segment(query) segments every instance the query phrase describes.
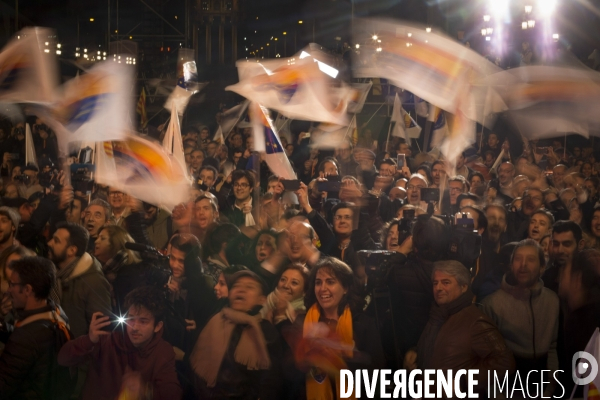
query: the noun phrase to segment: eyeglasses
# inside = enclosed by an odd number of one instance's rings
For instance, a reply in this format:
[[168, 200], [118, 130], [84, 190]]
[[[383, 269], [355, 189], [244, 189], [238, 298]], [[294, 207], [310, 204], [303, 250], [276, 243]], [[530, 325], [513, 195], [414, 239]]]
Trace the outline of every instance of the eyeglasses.
[[426, 187], [424, 186], [418, 186], [412, 185], [408, 185], [407, 188], [407, 190], [420, 190]]
[[461, 188], [456, 188], [450, 187], [449, 190], [451, 192], [462, 192], [463, 189]]
[[240, 188], [245, 189], [249, 187], [250, 185], [247, 183], [236, 183], [232, 186], [235, 188]]
[[21, 286], [24, 284], [21, 282], [13, 282], [9, 281], [8, 284], [9, 288], [11, 288], [15, 286]]
[[123, 194], [123, 192], [110, 192], [109, 195], [115, 197], [124, 195]]

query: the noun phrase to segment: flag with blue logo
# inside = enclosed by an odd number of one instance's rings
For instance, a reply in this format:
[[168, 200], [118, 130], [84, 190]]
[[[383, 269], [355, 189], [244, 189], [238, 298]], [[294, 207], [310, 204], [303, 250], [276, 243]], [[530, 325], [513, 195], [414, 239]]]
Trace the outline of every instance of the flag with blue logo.
[[133, 104], [131, 100], [133, 84], [132, 80], [133, 70], [130, 66], [109, 61], [104, 61], [95, 66], [86, 73], [65, 83], [62, 97], [52, 107], [52, 120], [47, 121], [56, 131], [61, 146], [64, 151], [66, 144], [77, 141], [97, 141], [118, 140], [125, 137], [125, 132], [130, 130]]
[[327, 122], [339, 125], [348, 125], [346, 114], [349, 102], [353, 92], [350, 87], [335, 85], [332, 77], [321, 70], [318, 63], [311, 57], [293, 57], [286, 59], [269, 60], [261, 63], [238, 61], [239, 82], [226, 88], [240, 95], [269, 109], [276, 110], [288, 118], [313, 121]]
[[192, 95], [197, 93], [207, 84], [199, 83], [198, 79], [197, 69], [195, 61], [188, 61], [182, 64], [182, 71], [178, 77], [176, 86], [168, 98], [164, 106], [167, 110], [172, 110], [173, 104], [177, 108], [179, 115], [183, 115]]
[[250, 108], [254, 137], [254, 147], [257, 152], [264, 153], [264, 159], [273, 174], [281, 178], [291, 180], [296, 179], [296, 175], [290, 163], [278, 137], [275, 132], [274, 126], [267, 109], [258, 103], [252, 103]]
[[55, 57], [57, 45], [54, 32], [48, 29], [35, 27], [21, 30], [15, 36], [2, 50], [0, 54], [0, 100], [9, 102], [28, 103], [38, 103], [49, 104], [54, 100], [55, 90], [58, 83], [58, 77]]

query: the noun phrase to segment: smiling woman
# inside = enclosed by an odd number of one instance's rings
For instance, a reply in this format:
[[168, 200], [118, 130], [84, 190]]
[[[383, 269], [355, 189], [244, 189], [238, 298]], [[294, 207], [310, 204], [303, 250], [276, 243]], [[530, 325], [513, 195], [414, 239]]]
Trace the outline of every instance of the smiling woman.
[[328, 257], [321, 260], [311, 271], [305, 302], [308, 311], [305, 317], [299, 317], [296, 324], [302, 324], [302, 337], [296, 350], [297, 363], [304, 366], [309, 371], [306, 375], [306, 384], [307, 398], [330, 398], [335, 393], [333, 387], [339, 387], [339, 373], [334, 381], [323, 371], [335, 364], [337, 368], [366, 369], [370, 370], [383, 367], [384, 361], [383, 351], [377, 329], [372, 320], [362, 312], [364, 299], [360, 294], [360, 287], [357, 280], [349, 266], [335, 258]]

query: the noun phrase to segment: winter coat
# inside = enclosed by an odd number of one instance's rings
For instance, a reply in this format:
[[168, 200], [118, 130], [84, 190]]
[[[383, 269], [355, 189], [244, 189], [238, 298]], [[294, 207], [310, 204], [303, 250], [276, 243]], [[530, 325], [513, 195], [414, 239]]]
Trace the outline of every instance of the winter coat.
[[61, 305], [68, 317], [73, 335], [76, 337], [87, 334], [93, 313], [97, 312], [101, 312], [105, 315], [111, 315], [111, 305], [110, 286], [104, 276], [99, 261], [86, 253], [76, 261], [76, 266], [70, 276], [60, 281], [61, 289]]
[[541, 369], [549, 369], [553, 371], [558, 369], [557, 347], [557, 341], [559, 322], [559, 300], [556, 294], [545, 287], [541, 279], [532, 289], [523, 289], [510, 284], [507, 280], [505, 275], [500, 289], [485, 298], [482, 303], [482, 311], [492, 319], [502, 334], [508, 346], [514, 354], [519, 370], [528, 368], [531, 362], [542, 362]]
[[59, 365], [70, 366], [82, 365], [91, 358], [84, 387], [81, 398], [85, 400], [112, 400], [117, 399], [122, 385], [123, 378], [128, 369], [141, 375], [142, 382], [152, 394], [152, 400], [176, 400], [181, 398], [181, 390], [175, 368], [175, 355], [172, 346], [162, 339], [162, 329], [157, 332], [148, 344], [140, 349], [133, 346], [127, 333], [117, 329], [111, 335], [101, 336], [97, 344], [92, 343], [88, 335], [82, 336], [65, 344], [59, 354], [58, 359]]
[[[0, 356], [0, 398], [5, 399], [68, 399], [72, 391], [74, 382], [71, 378], [69, 369], [58, 365], [57, 360], [58, 348], [66, 339], [52, 320], [43, 317], [42, 314], [49, 313], [56, 308], [50, 304], [41, 308], [22, 312], [20, 318], [22, 325], [18, 324], [8, 338], [4, 350]], [[60, 317], [64, 323], [67, 319], [65, 314], [59, 310]]]

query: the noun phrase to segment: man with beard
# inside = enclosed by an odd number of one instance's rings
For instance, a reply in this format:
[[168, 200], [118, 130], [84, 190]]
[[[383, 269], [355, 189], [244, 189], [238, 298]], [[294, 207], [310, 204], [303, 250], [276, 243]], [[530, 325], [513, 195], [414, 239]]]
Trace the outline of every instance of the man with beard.
[[[528, 393], [537, 393], [542, 389], [545, 397], [552, 396], [557, 382], [550, 377], [558, 369], [557, 343], [559, 323], [559, 300], [557, 295], [545, 287], [541, 277], [544, 271], [545, 256], [542, 249], [535, 240], [527, 239], [518, 243], [512, 255], [510, 270], [503, 278], [501, 288], [483, 300], [482, 309], [495, 323], [515, 357], [517, 370], [521, 376], [527, 375], [530, 370], [548, 370], [550, 376], [544, 376], [542, 382], [548, 382], [548, 386], [541, 388], [533, 388], [532, 381], [528, 382]], [[510, 377], [509, 382], [515, 382]]]
[[507, 231], [508, 241], [520, 241], [526, 237], [529, 224], [529, 220], [533, 213], [543, 208], [544, 202], [544, 196], [542, 190], [535, 188], [530, 188], [525, 191], [523, 198], [522, 206], [519, 210], [509, 213], [507, 221]]
[[496, 291], [500, 286], [504, 272], [500, 263], [499, 253], [502, 244], [504, 244], [502, 238], [507, 226], [506, 224], [507, 212], [503, 205], [498, 203], [494, 203], [487, 205], [484, 211], [487, 219], [487, 228], [482, 235], [482, 242], [481, 253], [478, 264], [478, 270], [472, 282], [472, 290], [476, 297], [478, 303], [488, 295]]
[[95, 241], [102, 227], [108, 222], [111, 215], [111, 206], [105, 201], [101, 199], [93, 199], [85, 210], [83, 221], [83, 225], [88, 233], [90, 238], [87, 249], [88, 252], [93, 252]]
[[147, 225], [146, 234], [153, 247], [159, 250], [162, 250], [166, 248], [169, 240], [173, 232], [173, 221], [171, 215], [163, 209], [147, 203], [144, 203], [144, 210], [145, 212], [144, 217]]
[[15, 242], [15, 238], [20, 219], [19, 215], [12, 209], [8, 207], [4, 206], [0, 208], [0, 253], [4, 250], [12, 246]]
[[58, 269], [57, 275], [60, 303], [69, 318], [72, 333], [76, 337], [86, 334], [94, 313], [99, 311], [107, 315], [111, 315], [111, 305], [110, 286], [103, 273], [99, 262], [86, 252], [89, 238], [88, 230], [79, 225], [67, 222], [57, 223], [57, 229], [48, 243], [50, 260], [54, 262]]
[[421, 189], [428, 187], [428, 183], [426, 178], [422, 174], [414, 173], [408, 182], [406, 189], [407, 189], [407, 196], [406, 194], [405, 204], [407, 203], [418, 207], [422, 206], [421, 197]]
[[577, 253], [583, 249], [585, 244], [581, 227], [573, 221], [557, 221], [552, 228], [552, 236], [549, 248], [549, 252], [551, 261], [543, 277], [545, 286], [557, 293], [560, 280], [563, 275], [570, 275], [572, 262]]
[[431, 187], [439, 188], [444, 180], [446, 179], [446, 174], [445, 165], [443, 161], [438, 160], [433, 163], [431, 172], [433, 180]]

